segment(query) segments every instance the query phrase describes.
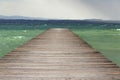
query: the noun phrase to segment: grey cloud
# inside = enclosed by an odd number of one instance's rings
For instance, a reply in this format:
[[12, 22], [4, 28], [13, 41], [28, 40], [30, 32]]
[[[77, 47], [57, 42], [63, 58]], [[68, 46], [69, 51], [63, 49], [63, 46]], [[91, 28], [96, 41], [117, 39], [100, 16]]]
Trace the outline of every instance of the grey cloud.
[[28, 16], [37, 17], [54, 18], [77, 19], [88, 19], [92, 18], [103, 19], [109, 19], [120, 20], [120, 4], [120, 0], [0, 0], [0, 14], [3, 15], [17, 15]]
[[88, 6], [92, 8], [102, 14], [110, 18], [111, 19], [120, 19], [120, 0], [76, 0], [78, 1], [82, 2], [81, 1]]

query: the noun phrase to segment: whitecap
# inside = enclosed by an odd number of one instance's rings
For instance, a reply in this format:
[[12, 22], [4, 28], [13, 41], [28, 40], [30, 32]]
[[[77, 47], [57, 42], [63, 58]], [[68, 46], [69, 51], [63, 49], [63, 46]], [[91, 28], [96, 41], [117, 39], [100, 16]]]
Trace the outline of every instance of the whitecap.
[[118, 31], [120, 31], [120, 29], [115, 29]]

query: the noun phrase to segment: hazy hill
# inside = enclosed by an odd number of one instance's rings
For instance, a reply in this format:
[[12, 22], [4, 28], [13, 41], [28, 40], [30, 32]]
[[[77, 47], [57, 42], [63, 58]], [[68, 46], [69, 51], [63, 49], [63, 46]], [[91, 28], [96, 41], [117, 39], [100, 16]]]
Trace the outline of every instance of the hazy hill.
[[6, 16], [0, 15], [0, 19], [13, 19], [11, 20], [15, 19], [19, 19], [30, 20], [40, 20], [38, 19], [42, 20], [46, 20], [43, 18], [38, 18], [32, 17], [20, 16]]
[[66, 20], [52, 19], [38, 18], [40, 17], [36, 18], [38, 17], [33, 17], [19, 16], [8, 16], [0, 15], [0, 20], [47, 20], [60, 21], [77, 21], [84, 22], [88, 22], [92, 23], [90, 22], [95, 23], [120, 23], [120, 21], [118, 20], [108, 20], [96, 19], [92, 19], [78, 20], [67, 20], [66, 18]]

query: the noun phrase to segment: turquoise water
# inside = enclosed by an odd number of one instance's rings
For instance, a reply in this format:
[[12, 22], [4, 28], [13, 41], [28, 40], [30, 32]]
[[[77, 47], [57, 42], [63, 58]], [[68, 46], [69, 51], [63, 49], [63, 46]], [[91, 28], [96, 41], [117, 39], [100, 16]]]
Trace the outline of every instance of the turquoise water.
[[0, 57], [3, 57], [4, 55], [18, 47], [31, 39], [39, 34], [43, 32], [43, 30], [0, 30]]

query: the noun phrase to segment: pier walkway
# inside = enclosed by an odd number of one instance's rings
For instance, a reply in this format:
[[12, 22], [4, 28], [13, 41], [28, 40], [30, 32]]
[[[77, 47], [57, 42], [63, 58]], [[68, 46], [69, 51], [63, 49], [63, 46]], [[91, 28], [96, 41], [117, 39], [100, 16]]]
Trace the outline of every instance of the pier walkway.
[[0, 80], [120, 80], [120, 68], [115, 64], [106, 58], [99, 52], [94, 49], [90, 46], [84, 41], [68, 29], [57, 28], [53, 28], [46, 31], [35, 38], [26, 43], [18, 48], [17, 48], [5, 56], [1, 59], [0, 60]]

